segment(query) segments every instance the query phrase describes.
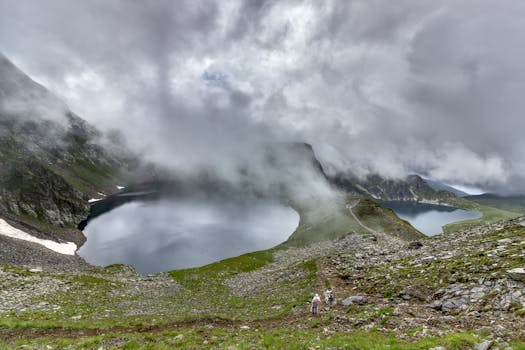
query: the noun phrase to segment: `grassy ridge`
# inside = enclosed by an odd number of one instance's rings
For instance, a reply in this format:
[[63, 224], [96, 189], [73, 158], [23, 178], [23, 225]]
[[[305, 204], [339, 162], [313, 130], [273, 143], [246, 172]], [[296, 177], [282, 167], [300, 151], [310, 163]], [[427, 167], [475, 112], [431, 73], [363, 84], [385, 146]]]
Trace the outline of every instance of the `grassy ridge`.
[[367, 226], [377, 231], [404, 239], [408, 240], [412, 240], [425, 237], [425, 235], [418, 231], [408, 222], [399, 218], [391, 209], [385, 208], [378, 203], [370, 199], [361, 199], [356, 207], [355, 206], [354, 212], [359, 219]]
[[525, 196], [497, 197], [499, 196], [469, 196], [467, 199], [481, 205], [486, 206], [497, 208], [502, 210], [525, 214]]
[[300, 213], [300, 222], [296, 230], [282, 246], [301, 246], [320, 241], [327, 240], [333, 240], [344, 236], [351, 232], [364, 233], [368, 233], [368, 230], [363, 227], [351, 216], [347, 205], [358, 202], [353, 210], [356, 216], [361, 220], [363, 224], [377, 231], [396, 236], [404, 239], [411, 240], [420, 238], [424, 236], [407, 222], [398, 218], [391, 210], [382, 207], [374, 200], [362, 197], [344, 197], [342, 196], [329, 203], [320, 203], [314, 208], [294, 208]]
[[449, 224], [443, 226], [443, 232], [451, 232], [465, 229], [480, 225], [489, 223], [501, 220], [506, 220], [511, 219], [517, 217], [521, 215], [520, 213], [500, 209], [483, 205], [473, 202], [462, 199], [455, 204], [455, 205], [461, 208], [480, 212], [482, 215], [480, 218], [476, 219], [462, 221]]

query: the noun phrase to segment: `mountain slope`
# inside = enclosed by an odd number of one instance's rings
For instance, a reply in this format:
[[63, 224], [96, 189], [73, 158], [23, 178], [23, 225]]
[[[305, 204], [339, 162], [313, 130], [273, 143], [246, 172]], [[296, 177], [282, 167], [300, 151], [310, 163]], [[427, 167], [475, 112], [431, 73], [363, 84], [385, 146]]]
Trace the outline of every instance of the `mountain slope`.
[[127, 157], [124, 151], [113, 151], [119, 149], [118, 144], [110, 145], [111, 151], [98, 144], [104, 139], [101, 133], [67, 109], [66, 105], [42, 86], [32, 80], [15, 66], [6, 57], [0, 56], [0, 215], [11, 215], [23, 220], [39, 224], [44, 227], [48, 224], [61, 227], [73, 227], [87, 215], [89, 208], [87, 201], [92, 194], [114, 191], [115, 185], [122, 183], [127, 174], [125, 170], [131, 157]]
[[479, 204], [513, 212], [520, 213], [525, 213], [525, 196], [502, 196], [494, 194], [484, 194], [480, 195], [471, 195], [464, 198]]
[[431, 187], [436, 190], [444, 190], [452, 193], [458, 197], [464, 197], [468, 196], [468, 193], [464, 192], [453, 187], [440, 182], [428, 179], [424, 179], [425, 182]]

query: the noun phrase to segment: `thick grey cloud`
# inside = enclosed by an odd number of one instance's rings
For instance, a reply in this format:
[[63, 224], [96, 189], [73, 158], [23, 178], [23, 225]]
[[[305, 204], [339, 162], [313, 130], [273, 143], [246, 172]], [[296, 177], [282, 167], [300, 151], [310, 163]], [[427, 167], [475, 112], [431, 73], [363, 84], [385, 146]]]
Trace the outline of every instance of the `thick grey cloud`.
[[518, 0], [497, 3], [489, 0], [433, 1], [244, 1], [58, 1], [0, 0], [0, 49], [21, 68], [65, 99], [72, 109], [86, 119], [104, 128], [119, 127], [149, 158], [185, 171], [209, 165], [228, 174], [236, 166], [233, 160], [250, 158], [255, 150], [268, 141], [300, 140], [312, 143], [330, 171], [349, 170], [361, 175], [372, 172], [394, 177], [416, 172], [452, 183], [480, 186], [493, 190], [525, 191], [524, 112], [525, 102], [521, 95], [525, 84], [525, 3]]

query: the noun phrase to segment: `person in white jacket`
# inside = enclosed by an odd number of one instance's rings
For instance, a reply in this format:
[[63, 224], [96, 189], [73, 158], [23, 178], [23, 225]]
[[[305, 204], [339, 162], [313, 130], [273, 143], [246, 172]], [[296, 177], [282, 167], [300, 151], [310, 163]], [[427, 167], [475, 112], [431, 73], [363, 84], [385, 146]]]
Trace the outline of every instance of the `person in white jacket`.
[[311, 304], [311, 313], [315, 315], [318, 311], [318, 307], [321, 303], [321, 301], [320, 296], [316, 293], [313, 298]]

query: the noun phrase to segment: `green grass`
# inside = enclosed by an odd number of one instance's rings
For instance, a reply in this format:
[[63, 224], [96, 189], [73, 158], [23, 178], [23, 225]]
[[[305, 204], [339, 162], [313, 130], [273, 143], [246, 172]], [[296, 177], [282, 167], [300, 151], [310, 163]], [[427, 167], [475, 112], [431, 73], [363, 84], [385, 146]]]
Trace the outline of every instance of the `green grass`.
[[[44, 349], [48, 346], [61, 349], [96, 349], [101, 347], [105, 349], [137, 349], [150, 350], [218, 348], [227, 349], [319, 349], [380, 350], [428, 349], [432, 347], [442, 346], [450, 350], [459, 350], [470, 348], [486, 339], [482, 335], [471, 333], [450, 333], [440, 337], [430, 337], [419, 340], [403, 340], [396, 338], [394, 334], [388, 334], [371, 331], [367, 332], [323, 332], [319, 329], [305, 329], [283, 328], [242, 330], [238, 328], [197, 328], [182, 328], [154, 333], [114, 333], [96, 336], [73, 338], [48, 337], [33, 339], [22, 339], [11, 342], [0, 342], [1, 348], [8, 350], [22, 347], [28, 349]], [[525, 349], [525, 342], [515, 342], [510, 344], [515, 349]]]
[[103, 188], [111, 186], [118, 182], [122, 182], [120, 170], [104, 163], [83, 158], [79, 158], [70, 164], [63, 164], [60, 168], [54, 167], [53, 171], [60, 175], [72, 186], [83, 193], [92, 193]]
[[418, 231], [406, 221], [401, 219], [390, 209], [382, 207], [376, 202], [370, 199], [361, 199], [358, 204], [353, 210], [356, 215], [361, 221], [365, 225], [377, 231], [385, 233], [394, 236], [409, 240], [424, 238], [426, 236]]
[[303, 246], [315, 242], [326, 240], [332, 240], [340, 238], [352, 232], [361, 233], [369, 233], [369, 231], [361, 226], [353, 217], [350, 213], [347, 204], [359, 201], [358, 205], [353, 210], [354, 214], [367, 226], [380, 232], [411, 240], [424, 237], [424, 235], [415, 229], [407, 222], [398, 218], [391, 210], [382, 207], [374, 200], [362, 197], [340, 197], [330, 203], [326, 203], [320, 202], [315, 208], [308, 208], [294, 207], [299, 213], [301, 218], [298, 228], [282, 246]]
[[351, 215], [346, 207], [346, 199], [342, 196], [329, 203], [321, 202], [313, 207], [308, 207], [294, 206], [294, 208], [300, 215], [300, 221], [297, 229], [282, 246], [303, 246], [315, 242], [340, 238], [351, 232], [366, 233], [367, 231], [359, 225]]
[[506, 220], [510, 219], [515, 218], [522, 215], [518, 213], [500, 209], [486, 206], [471, 202], [466, 204], [462, 202], [459, 207], [470, 210], [481, 212], [482, 216], [477, 219], [467, 220], [453, 223], [443, 226], [443, 232], [452, 232], [470, 228], [480, 225], [490, 223], [501, 220]]
[[525, 196], [514, 196], [510, 197], [469, 197], [468, 200], [472, 201], [481, 205], [491, 207], [497, 208], [502, 210], [525, 214]]
[[306, 261], [293, 266], [291, 270], [303, 269], [308, 273], [303, 277], [288, 281], [274, 282], [267, 291], [263, 285], [254, 295], [246, 296], [235, 296], [224, 281], [235, 276], [239, 273], [248, 272], [258, 269], [272, 261], [272, 250], [251, 253], [228, 259], [198, 268], [173, 271], [169, 274], [182, 285], [182, 289], [176, 298], [179, 300], [181, 311], [189, 317], [218, 317], [238, 320], [261, 319], [281, 316], [290, 312], [292, 308], [302, 304], [310, 298], [310, 293], [316, 280], [316, 266], [314, 261]]

